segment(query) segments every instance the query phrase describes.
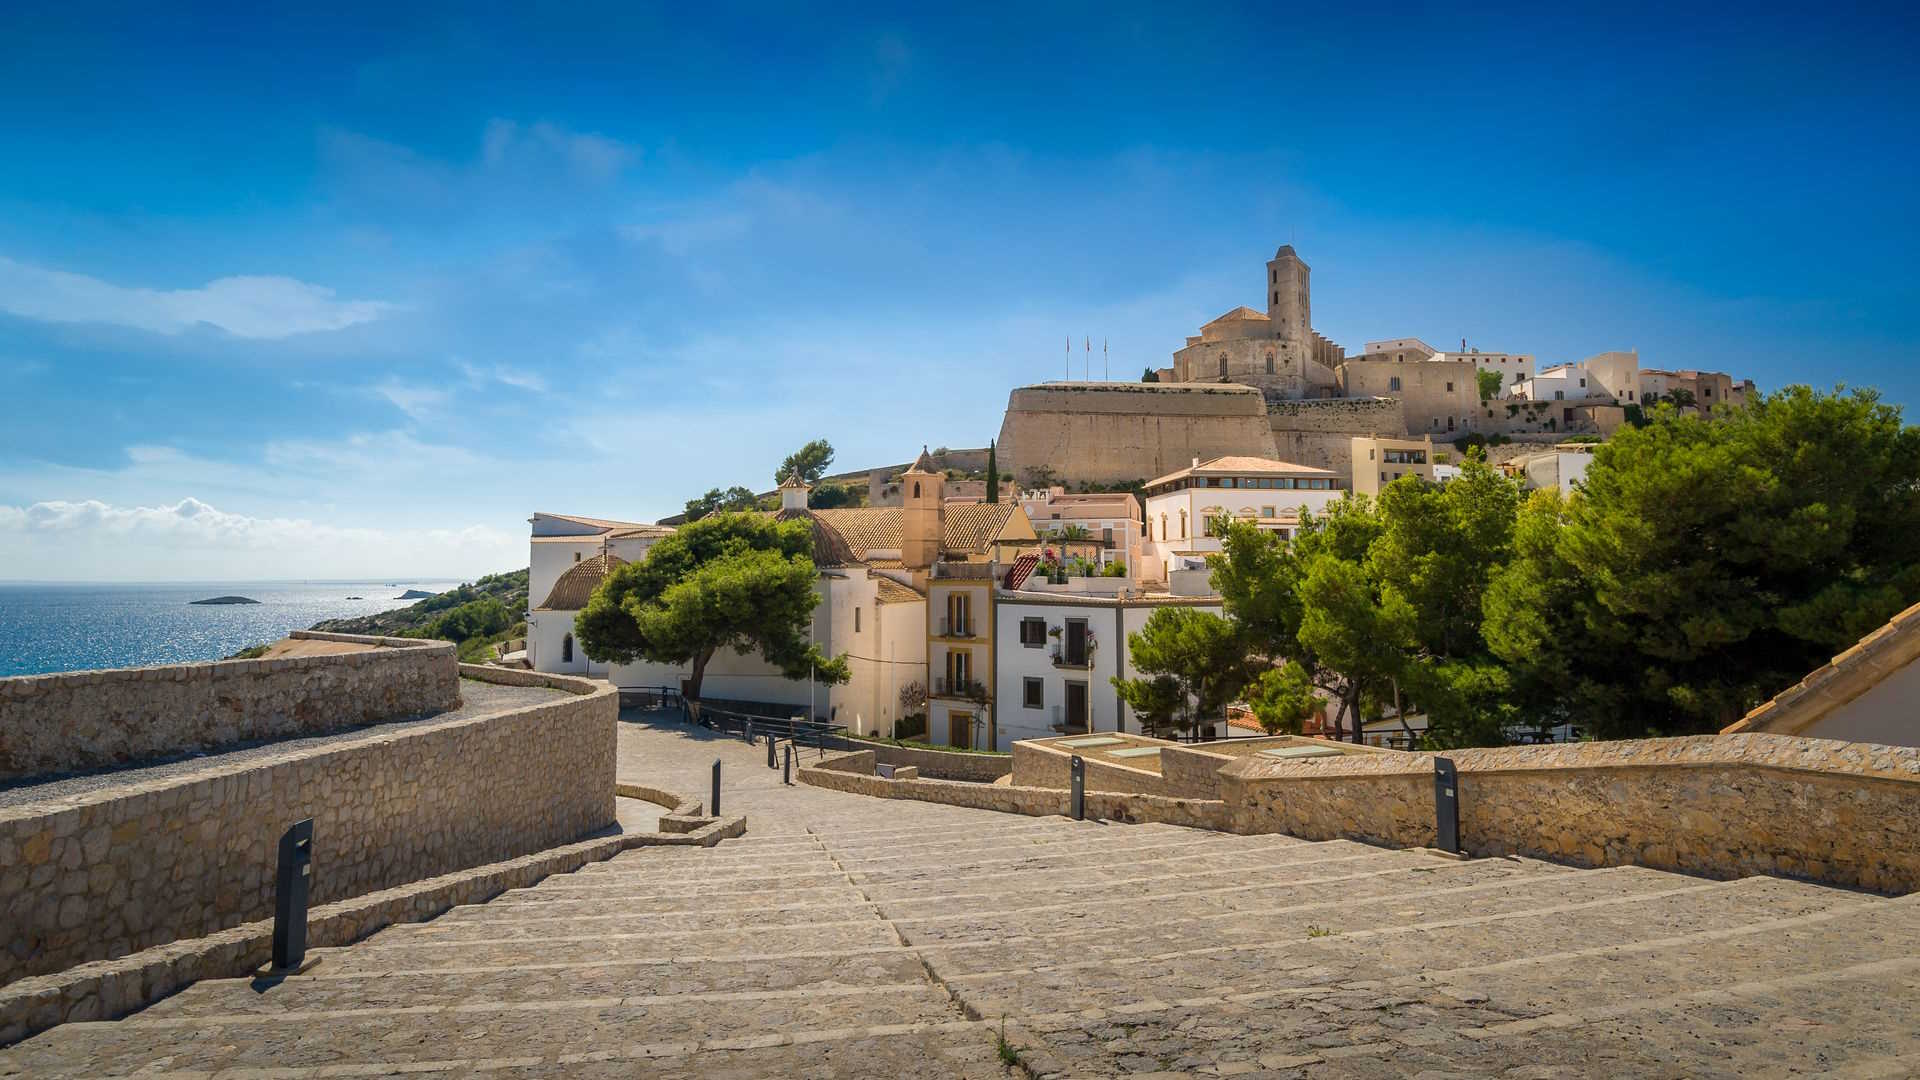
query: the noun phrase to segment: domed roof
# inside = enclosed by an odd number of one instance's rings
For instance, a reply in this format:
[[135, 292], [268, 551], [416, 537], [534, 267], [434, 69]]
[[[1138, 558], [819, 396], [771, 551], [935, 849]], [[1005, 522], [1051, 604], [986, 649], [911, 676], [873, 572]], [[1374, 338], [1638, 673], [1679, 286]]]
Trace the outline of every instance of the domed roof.
[[1298, 257], [1294, 248], [1290, 243], [1281, 245], [1276, 252], [1275, 259], [1291, 256]]
[[616, 568], [627, 564], [625, 560], [611, 554], [603, 554], [577, 562], [559, 577], [539, 610], [579, 611], [583, 609], [595, 590]]
[[775, 514], [775, 520], [782, 522], [799, 520], [807, 522], [811, 530], [813, 543], [811, 557], [816, 567], [845, 566], [854, 565], [860, 561], [845, 537], [840, 532], [809, 509], [801, 508], [786, 508]]

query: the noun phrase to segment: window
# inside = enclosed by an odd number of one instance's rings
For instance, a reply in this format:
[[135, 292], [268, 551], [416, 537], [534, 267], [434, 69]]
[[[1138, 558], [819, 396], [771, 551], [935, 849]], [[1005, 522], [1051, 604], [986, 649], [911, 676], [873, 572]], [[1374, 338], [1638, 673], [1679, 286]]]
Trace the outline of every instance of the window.
[[1168, 531], [1168, 519], [1166, 514], [1162, 513], [1160, 516], [1160, 533], [1162, 541], [1169, 540]]
[[1039, 709], [1044, 708], [1044, 682], [1041, 678], [1027, 677], [1023, 681], [1023, 707], [1030, 709]]
[[573, 561], [577, 563], [581, 561], [582, 557], [582, 553], [576, 551], [573, 554]]
[[1029, 648], [1044, 648], [1046, 637], [1045, 619], [1038, 617], [1024, 617], [1020, 623], [1020, 642], [1022, 646]]
[[1112, 545], [1114, 537], [1113, 529], [1110, 527], [1103, 527], [1101, 531], [1102, 537], [1102, 542], [1109, 547]]
[[912, 495], [915, 499], [919, 499], [921, 494], [920, 485], [917, 481], [914, 483]]
[[1376, 449], [1370, 447], [1368, 453], [1368, 460], [1375, 460]]
[[1278, 304], [1278, 294], [1276, 289], [1272, 294], [1272, 304], [1277, 307]]
[[1269, 353], [1265, 359], [1265, 373], [1269, 375], [1275, 374], [1275, 359], [1273, 354]]
[[574, 656], [574, 638], [570, 633], [564, 636], [562, 644], [562, 661], [566, 663], [572, 663]]
[[1180, 538], [1184, 539], [1187, 538], [1187, 511], [1183, 509], [1179, 511], [1180, 527]]
[[1380, 471], [1380, 480], [1384, 483], [1387, 479], [1387, 475], [1385, 471]]
[[1581, 378], [1579, 381], [1579, 386], [1583, 388], [1586, 387], [1587, 383], [1585, 378]]
[[1276, 515], [1274, 506], [1264, 506], [1260, 508], [1259, 516], [1263, 518], [1274, 518]]
[[1630, 402], [1634, 400], [1634, 390], [1627, 390], [1627, 396]]
[[1556, 390], [1554, 393], [1555, 400], [1564, 400], [1564, 391], [1560, 390]]
[[1445, 386], [1446, 392], [1451, 393], [1454, 389], [1454, 382], [1447, 382]]
[[1402, 388], [1401, 377], [1394, 376], [1389, 378], [1389, 391], [1400, 391]]
[[1229, 371], [1228, 359], [1223, 355], [1218, 359], [1217, 368], [1219, 377], [1223, 379], [1228, 377]]
[[858, 634], [861, 630], [861, 607], [855, 606], [853, 613], [853, 632]]

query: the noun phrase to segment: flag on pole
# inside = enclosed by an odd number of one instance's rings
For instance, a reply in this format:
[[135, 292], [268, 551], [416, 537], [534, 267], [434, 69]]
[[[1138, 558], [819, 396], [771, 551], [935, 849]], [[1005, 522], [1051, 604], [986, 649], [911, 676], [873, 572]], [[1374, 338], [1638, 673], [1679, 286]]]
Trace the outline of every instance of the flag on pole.
[[1085, 340], [1085, 354], [1083, 360], [1083, 380], [1090, 380], [1090, 335]]
[[1103, 336], [1103, 381], [1110, 381], [1109, 358], [1109, 345], [1108, 340]]

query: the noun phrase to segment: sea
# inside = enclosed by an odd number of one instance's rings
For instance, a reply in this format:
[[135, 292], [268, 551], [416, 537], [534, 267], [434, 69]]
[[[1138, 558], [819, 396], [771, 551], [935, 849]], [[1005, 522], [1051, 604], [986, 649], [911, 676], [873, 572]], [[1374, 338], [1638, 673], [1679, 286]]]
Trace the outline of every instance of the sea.
[[[417, 602], [398, 599], [408, 588], [435, 593], [457, 586], [452, 580], [382, 580], [374, 581], [76, 584], [0, 583], [0, 676], [218, 660], [251, 646], [269, 643], [322, 620], [373, 614]], [[260, 603], [244, 605], [195, 605], [192, 601], [228, 595], [246, 596]]]

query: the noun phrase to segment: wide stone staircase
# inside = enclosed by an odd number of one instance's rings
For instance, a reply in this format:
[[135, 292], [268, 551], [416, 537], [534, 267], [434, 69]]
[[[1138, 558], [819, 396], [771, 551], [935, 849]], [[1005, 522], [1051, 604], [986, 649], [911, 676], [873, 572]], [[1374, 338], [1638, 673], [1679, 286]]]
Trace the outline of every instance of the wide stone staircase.
[[1907, 1075], [1920, 1071], [1920, 899], [1882, 898], [1770, 878], [1720, 882], [1632, 868], [1585, 871], [1520, 859], [1459, 860], [1357, 844], [962, 813], [944, 817], [919, 806], [908, 817], [731, 841], [713, 850], [647, 848], [340, 949], [318, 951], [312, 970], [283, 980], [208, 980], [123, 1021], [63, 1025], [0, 1054], [0, 1076], [362, 1076], [409, 1072], [510, 1077], [928, 1077], [1182, 1075], [1429, 1077]]

